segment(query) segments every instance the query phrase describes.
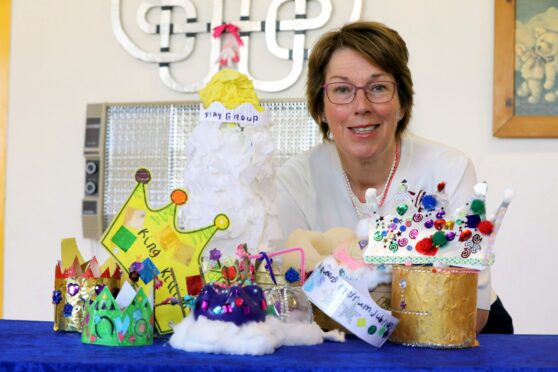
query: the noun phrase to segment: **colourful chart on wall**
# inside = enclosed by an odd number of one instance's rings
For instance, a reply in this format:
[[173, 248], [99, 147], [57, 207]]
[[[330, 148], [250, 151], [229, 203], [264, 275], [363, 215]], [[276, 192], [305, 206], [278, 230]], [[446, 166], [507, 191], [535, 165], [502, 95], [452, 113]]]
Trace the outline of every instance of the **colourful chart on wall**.
[[200, 273], [200, 261], [203, 250], [217, 230], [226, 230], [229, 225], [228, 217], [221, 213], [215, 217], [213, 225], [190, 231], [180, 231], [176, 226], [177, 206], [185, 204], [188, 198], [185, 191], [178, 189], [171, 192], [171, 202], [159, 210], [152, 210], [147, 204], [146, 186], [152, 178], [148, 169], [139, 169], [135, 176], [137, 185], [101, 239], [101, 243], [117, 261], [123, 270], [133, 277], [137, 275], [137, 283], [141, 285], [146, 293], [150, 293], [154, 280], [161, 281], [155, 292], [155, 325], [158, 332], [163, 334], [172, 332], [171, 324], [178, 324], [188, 313], [182, 306], [158, 305], [169, 298], [182, 299], [186, 294], [197, 295], [203, 285]]

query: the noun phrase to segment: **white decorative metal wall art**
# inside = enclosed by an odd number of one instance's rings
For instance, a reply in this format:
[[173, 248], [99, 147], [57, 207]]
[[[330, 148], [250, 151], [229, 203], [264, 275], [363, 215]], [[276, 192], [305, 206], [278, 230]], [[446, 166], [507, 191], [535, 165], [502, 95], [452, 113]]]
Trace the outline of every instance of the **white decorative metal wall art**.
[[[309, 50], [305, 47], [306, 31], [322, 28], [332, 16], [332, 0], [312, 0], [319, 4], [320, 10], [318, 16], [307, 18], [308, 0], [272, 0], [268, 8], [265, 20], [252, 20], [250, 13], [251, 0], [235, 0], [240, 2], [239, 19], [234, 21], [224, 21], [224, 0], [212, 0], [212, 20], [204, 21], [198, 19], [196, 7], [192, 0], [154, 0], [141, 2], [137, 9], [136, 22], [142, 33], [159, 36], [159, 51], [155, 52], [144, 51], [135, 44], [124, 30], [121, 14], [123, 0], [112, 0], [112, 25], [117, 41], [134, 57], [145, 62], [158, 64], [160, 78], [166, 86], [176, 91], [187, 93], [195, 92], [202, 88], [221, 67], [234, 67], [251, 78], [257, 91], [278, 92], [286, 89], [295, 83], [301, 75]], [[274, 81], [254, 79], [249, 70], [249, 48], [251, 34], [264, 32], [266, 48], [278, 59], [292, 61], [290, 70], [285, 77]], [[197, 35], [213, 32], [210, 45], [209, 70], [206, 76], [198, 80], [185, 83], [177, 81], [171, 72], [171, 64], [184, 61], [191, 55], [195, 47]], [[295, 13], [293, 19], [279, 20], [279, 9], [289, 2], [294, 4]], [[353, 0], [348, 22], [359, 19], [362, 9], [362, 0]], [[293, 33], [292, 48], [281, 47], [277, 40], [279, 34], [286, 31]], [[182, 38], [181, 50], [172, 50], [171, 43], [172, 38]], [[173, 22], [175, 12], [184, 15], [184, 22]], [[150, 22], [158, 12], [159, 18], [156, 24]]]

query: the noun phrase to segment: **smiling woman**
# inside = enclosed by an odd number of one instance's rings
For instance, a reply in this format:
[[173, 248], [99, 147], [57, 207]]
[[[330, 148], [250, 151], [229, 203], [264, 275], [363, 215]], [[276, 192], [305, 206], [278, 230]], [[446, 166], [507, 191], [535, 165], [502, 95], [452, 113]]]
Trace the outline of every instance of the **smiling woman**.
[[[477, 181], [474, 166], [466, 155], [452, 148], [415, 136], [406, 130], [412, 114], [413, 98], [413, 85], [408, 63], [408, 52], [405, 42], [396, 31], [376, 22], [355, 22], [344, 26], [339, 30], [324, 34], [313, 47], [308, 64], [307, 98], [310, 114], [320, 127], [325, 142], [305, 153], [291, 158], [279, 171], [278, 217], [286, 239], [295, 229], [323, 232], [336, 227], [355, 228], [360, 219], [365, 221], [377, 212], [379, 216], [387, 216], [399, 199], [398, 188], [392, 185], [402, 185], [418, 200], [422, 194], [436, 192], [439, 183], [444, 182], [448, 200], [447, 210], [452, 211], [466, 204]], [[491, 290], [489, 270], [484, 270], [479, 276], [477, 299], [479, 332], [486, 322], [489, 310], [497, 298]]]
[[6, 162], [6, 153], [7, 113], [8, 91], [8, 75], [10, 28], [10, 0], [4, 0], [0, 2], [0, 318], [2, 318], [3, 300], [3, 266], [4, 262], [3, 255], [4, 229], [4, 213]]

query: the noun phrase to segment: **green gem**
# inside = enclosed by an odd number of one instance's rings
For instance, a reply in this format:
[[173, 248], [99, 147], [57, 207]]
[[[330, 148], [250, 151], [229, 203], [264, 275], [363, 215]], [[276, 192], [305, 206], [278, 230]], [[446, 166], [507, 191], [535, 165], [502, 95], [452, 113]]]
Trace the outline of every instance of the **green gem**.
[[394, 242], [391, 242], [389, 246], [389, 250], [393, 252], [393, 253], [397, 252], [398, 248], [398, 244]]
[[407, 204], [399, 204], [396, 208], [397, 213], [401, 216], [402, 216], [407, 212], [409, 207], [408, 206]]
[[381, 241], [383, 238], [382, 233], [380, 231], [376, 231], [374, 235], [374, 240], [377, 241]]
[[368, 330], [368, 334], [372, 335], [377, 331], [377, 327], [374, 325], [373, 325], [369, 327]]

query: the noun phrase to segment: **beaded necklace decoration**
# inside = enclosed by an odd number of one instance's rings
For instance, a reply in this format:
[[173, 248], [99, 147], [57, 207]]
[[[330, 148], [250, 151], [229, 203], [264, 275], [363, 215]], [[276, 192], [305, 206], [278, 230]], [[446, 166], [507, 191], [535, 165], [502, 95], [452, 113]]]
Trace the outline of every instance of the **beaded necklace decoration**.
[[[370, 205], [366, 202], [362, 203], [354, 193], [353, 191], [347, 174], [343, 167], [341, 167], [343, 176], [345, 181], [348, 193], [358, 218], [360, 219], [367, 218], [372, 216], [372, 209]], [[378, 206], [380, 207], [384, 204], [387, 194], [400, 160], [399, 144], [400, 143], [396, 142], [396, 147], [395, 156], [385, 183], [381, 193], [379, 194], [377, 198], [379, 201]]]

